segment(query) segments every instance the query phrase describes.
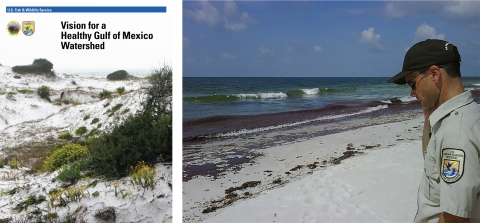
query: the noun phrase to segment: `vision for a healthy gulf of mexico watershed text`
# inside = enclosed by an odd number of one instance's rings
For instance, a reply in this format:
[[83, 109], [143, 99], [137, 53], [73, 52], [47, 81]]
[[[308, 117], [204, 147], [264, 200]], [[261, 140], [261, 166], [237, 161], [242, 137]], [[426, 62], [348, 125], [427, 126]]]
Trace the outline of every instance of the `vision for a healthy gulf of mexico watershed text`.
[[[61, 40], [85, 40], [89, 43], [82, 43], [67, 41], [61, 41], [61, 48], [64, 50], [105, 50], [105, 41], [100, 42], [94, 40], [106, 40], [111, 39], [116, 40], [120, 39], [129, 40], [149, 40], [153, 39], [153, 34], [149, 33], [145, 33], [142, 31], [139, 33], [135, 33], [128, 31], [119, 31], [117, 32], [107, 31], [106, 24], [104, 23], [94, 23], [90, 21], [87, 23], [77, 23], [75, 20], [73, 23], [68, 21], [61, 21], [61, 25], [62, 29], [61, 34]], [[68, 30], [77, 30], [72, 32]], [[93, 29], [98, 31], [94, 31], [92, 34]]]

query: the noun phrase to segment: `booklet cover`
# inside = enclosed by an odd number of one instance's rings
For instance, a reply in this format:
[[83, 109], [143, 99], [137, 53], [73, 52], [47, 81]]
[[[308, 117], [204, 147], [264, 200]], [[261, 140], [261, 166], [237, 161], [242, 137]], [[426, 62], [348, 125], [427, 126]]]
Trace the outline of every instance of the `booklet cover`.
[[65, 1], [2, 1], [0, 22], [4, 28], [0, 35], [1, 50], [0, 57], [0, 215], [0, 222], [100, 222], [172, 222], [172, 80], [174, 41], [174, 11], [177, 7], [168, 1], [139, 0], [134, 2], [124, 1]]

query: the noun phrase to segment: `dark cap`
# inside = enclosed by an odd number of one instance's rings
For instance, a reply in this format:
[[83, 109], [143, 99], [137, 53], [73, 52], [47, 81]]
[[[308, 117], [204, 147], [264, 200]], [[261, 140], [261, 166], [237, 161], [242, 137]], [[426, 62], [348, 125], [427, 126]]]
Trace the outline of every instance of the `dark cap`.
[[443, 40], [433, 39], [429, 39], [417, 43], [410, 48], [407, 52], [405, 56], [402, 71], [387, 81], [389, 83], [393, 83], [402, 85], [406, 83], [405, 76], [417, 70], [423, 69], [428, 67], [432, 65], [440, 65], [456, 61], [460, 62], [461, 61], [459, 53], [457, 47], [452, 44], [447, 42]]

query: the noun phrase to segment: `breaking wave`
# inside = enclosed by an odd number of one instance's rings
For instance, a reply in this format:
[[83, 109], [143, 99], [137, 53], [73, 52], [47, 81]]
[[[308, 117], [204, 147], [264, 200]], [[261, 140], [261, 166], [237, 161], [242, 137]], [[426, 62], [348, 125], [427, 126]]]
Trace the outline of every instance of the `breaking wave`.
[[216, 103], [232, 101], [243, 100], [248, 100], [271, 99], [284, 99], [290, 97], [312, 96], [330, 94], [342, 92], [347, 92], [356, 91], [355, 86], [350, 88], [343, 88], [339, 89], [327, 88], [316, 88], [296, 89], [292, 89], [285, 92], [279, 92], [257, 93], [251, 93], [229, 94], [220, 94], [201, 96], [186, 97], [183, 100], [188, 103]]

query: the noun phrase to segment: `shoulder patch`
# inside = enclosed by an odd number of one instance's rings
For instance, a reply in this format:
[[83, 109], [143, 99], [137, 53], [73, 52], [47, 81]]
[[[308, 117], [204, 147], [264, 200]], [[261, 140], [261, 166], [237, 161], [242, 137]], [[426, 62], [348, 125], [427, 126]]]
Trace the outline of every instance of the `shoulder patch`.
[[447, 183], [452, 183], [456, 182], [462, 177], [465, 161], [465, 154], [464, 150], [447, 148], [442, 150], [442, 158], [441, 156], [442, 163], [441, 178]]

